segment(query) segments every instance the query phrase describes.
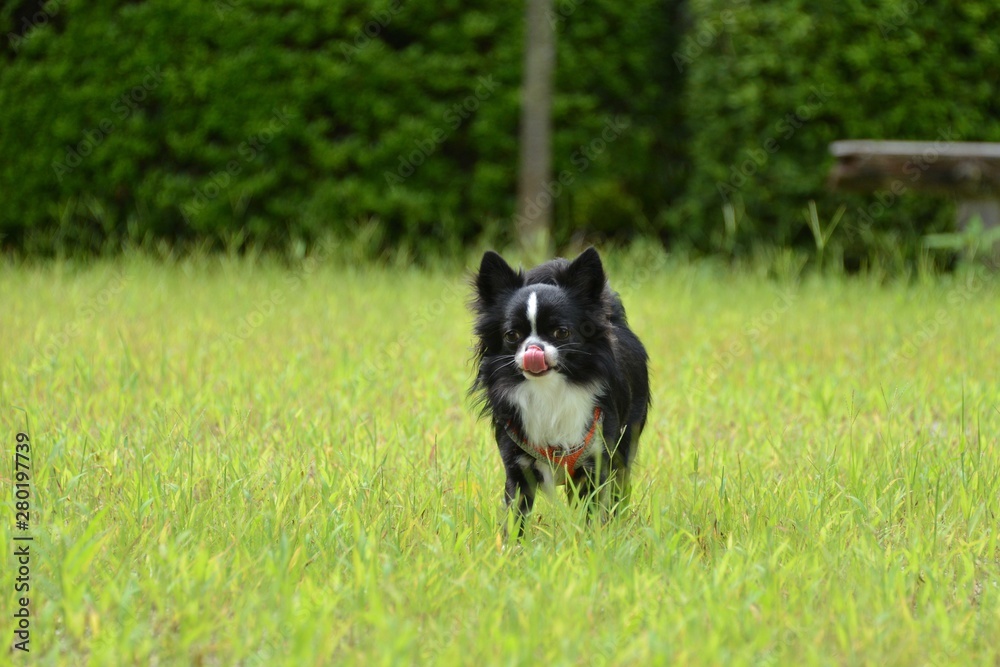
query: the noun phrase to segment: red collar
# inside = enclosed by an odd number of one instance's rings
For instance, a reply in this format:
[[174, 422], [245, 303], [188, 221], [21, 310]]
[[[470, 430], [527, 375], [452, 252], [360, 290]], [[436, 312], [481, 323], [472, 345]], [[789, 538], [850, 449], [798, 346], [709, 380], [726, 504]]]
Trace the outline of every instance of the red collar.
[[505, 425], [505, 429], [509, 437], [523, 450], [537, 460], [542, 460], [565, 467], [568, 474], [572, 477], [575, 473], [575, 469], [577, 461], [589, 446], [601, 425], [602, 419], [602, 412], [600, 407], [595, 407], [592, 422], [581, 444], [571, 449], [565, 449], [551, 446], [543, 447], [530, 443], [527, 439], [523, 438], [514, 425], [512, 420], [508, 420]]

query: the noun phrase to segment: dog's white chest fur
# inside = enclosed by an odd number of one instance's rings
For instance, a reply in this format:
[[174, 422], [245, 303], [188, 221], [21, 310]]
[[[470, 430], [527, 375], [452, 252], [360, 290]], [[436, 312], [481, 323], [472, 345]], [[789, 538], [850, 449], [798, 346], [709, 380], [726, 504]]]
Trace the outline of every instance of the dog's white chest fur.
[[573, 449], [582, 442], [592, 422], [598, 387], [591, 385], [580, 386], [570, 383], [559, 373], [551, 372], [543, 376], [526, 380], [518, 385], [511, 396], [518, 409], [524, 429], [524, 437], [534, 445], [542, 447], [553, 446]]

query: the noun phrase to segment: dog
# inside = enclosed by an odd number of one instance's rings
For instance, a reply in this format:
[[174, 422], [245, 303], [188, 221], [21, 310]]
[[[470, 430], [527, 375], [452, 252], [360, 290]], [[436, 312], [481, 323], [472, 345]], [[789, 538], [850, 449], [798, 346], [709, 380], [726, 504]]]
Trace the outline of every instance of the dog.
[[630, 470], [650, 404], [648, 356], [643, 345], [629, 327], [620, 297], [610, 289], [599, 253], [590, 247], [571, 262], [559, 257], [526, 272], [514, 270], [498, 253], [487, 251], [473, 280], [476, 376], [470, 393], [482, 400], [482, 415], [490, 418], [506, 477], [504, 493], [505, 507], [516, 512], [519, 537], [523, 534], [525, 517], [531, 512], [538, 488], [551, 493], [555, 486], [566, 484], [569, 500], [587, 502], [589, 517], [596, 505], [613, 514], [628, 501]]

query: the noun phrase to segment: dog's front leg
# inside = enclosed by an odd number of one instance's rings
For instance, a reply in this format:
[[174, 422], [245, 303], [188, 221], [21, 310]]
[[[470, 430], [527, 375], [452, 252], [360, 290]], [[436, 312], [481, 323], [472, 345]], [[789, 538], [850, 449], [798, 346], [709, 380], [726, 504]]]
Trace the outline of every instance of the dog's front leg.
[[511, 465], [507, 465], [505, 460], [506, 476], [504, 499], [506, 510], [503, 523], [504, 538], [508, 538], [508, 520], [511, 512], [513, 512], [517, 535], [519, 539], [523, 536], [525, 519], [530, 513], [533, 507], [537, 488], [537, 479], [532, 470], [521, 467], [516, 461]]
[[504, 538], [508, 538], [508, 520], [513, 512], [518, 538], [523, 536], [525, 519], [532, 510], [539, 480], [530, 466], [523, 465], [524, 454], [516, 443], [509, 437], [504, 428], [497, 424], [495, 432], [496, 439], [506, 475], [504, 495], [505, 512], [502, 520]]
[[506, 475], [504, 494], [504, 515], [502, 519], [502, 530], [504, 539], [508, 539], [508, 526], [512, 513], [516, 526], [517, 538], [523, 537], [525, 519], [532, 510], [538, 485], [538, 480], [530, 464], [526, 464], [524, 460], [525, 454], [511, 438], [500, 422], [495, 422], [494, 433]]

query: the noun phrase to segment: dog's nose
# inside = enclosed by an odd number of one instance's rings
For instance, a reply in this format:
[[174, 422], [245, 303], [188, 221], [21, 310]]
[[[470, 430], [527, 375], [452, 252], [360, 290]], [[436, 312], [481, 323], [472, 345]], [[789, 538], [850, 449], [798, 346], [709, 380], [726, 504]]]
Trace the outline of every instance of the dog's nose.
[[531, 345], [525, 351], [523, 357], [523, 364], [525, 369], [532, 373], [541, 373], [549, 369], [545, 360], [544, 350], [536, 345]]

